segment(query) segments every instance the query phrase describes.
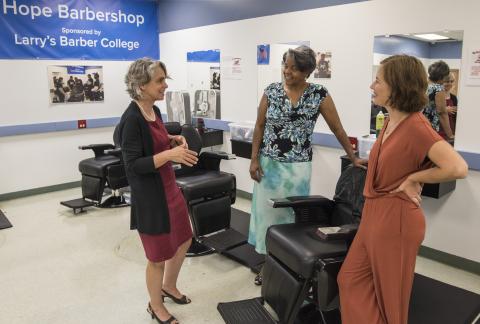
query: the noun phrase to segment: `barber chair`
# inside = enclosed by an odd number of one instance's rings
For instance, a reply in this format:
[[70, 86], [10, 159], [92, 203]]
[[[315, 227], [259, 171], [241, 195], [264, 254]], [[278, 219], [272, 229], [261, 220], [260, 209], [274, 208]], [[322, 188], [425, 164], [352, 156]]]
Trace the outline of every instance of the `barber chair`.
[[[318, 322], [327, 323], [326, 312], [339, 309], [337, 275], [358, 227], [364, 200], [362, 193], [365, 179], [365, 170], [349, 166], [342, 173], [338, 182], [333, 201], [321, 196], [295, 197], [272, 200], [273, 208], [293, 207], [295, 214], [295, 223], [270, 226], [266, 238], [267, 255], [263, 270], [263, 282], [261, 290], [261, 297], [247, 300], [219, 304], [217, 308], [227, 324], [279, 323], [286, 324], [300, 323], [304, 324], [308, 321], [297, 318], [303, 305], [311, 306], [319, 312]], [[340, 227], [338, 233], [322, 237], [317, 234], [318, 227]], [[277, 319], [265, 309], [264, 303], [268, 304], [275, 313]]]
[[[79, 209], [81, 213], [85, 207], [94, 206], [104, 208], [129, 206], [122, 194], [121, 189], [127, 187], [128, 184], [119, 146], [119, 142], [118, 125], [114, 132], [114, 144], [94, 144], [78, 147], [82, 150], [93, 150], [94, 157], [80, 161], [79, 166], [79, 170], [82, 175], [81, 185], [82, 191], [82, 198], [61, 202], [62, 205], [73, 209], [75, 215]], [[111, 195], [105, 200], [103, 200], [106, 191], [110, 191]]]
[[180, 127], [180, 123], [170, 122], [165, 124], [168, 133], [172, 135], [181, 134], [186, 138], [189, 148], [199, 154], [199, 162], [192, 167], [182, 165], [174, 166], [177, 184], [181, 189], [186, 200], [194, 234], [191, 249], [187, 252], [187, 256], [196, 256], [211, 253], [215, 251], [222, 253], [231, 248], [246, 243], [247, 238], [230, 227], [231, 215], [231, 206], [236, 200], [236, 179], [233, 174], [222, 172], [219, 167], [221, 160], [232, 159], [231, 155], [223, 152], [205, 151], [201, 152], [202, 146], [202, 140], [196, 129], [190, 125], [184, 125]]

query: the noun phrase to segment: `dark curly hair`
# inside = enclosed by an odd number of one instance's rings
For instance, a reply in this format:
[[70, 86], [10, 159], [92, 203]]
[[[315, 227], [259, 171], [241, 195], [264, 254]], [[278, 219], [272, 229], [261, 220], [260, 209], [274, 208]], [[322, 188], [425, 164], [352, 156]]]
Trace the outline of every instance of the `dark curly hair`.
[[427, 76], [423, 64], [416, 57], [405, 55], [394, 55], [381, 61], [381, 65], [383, 69], [383, 75], [385, 82], [389, 85], [391, 92], [388, 102], [389, 105], [401, 111], [409, 113], [421, 111], [426, 105], [428, 101], [426, 94], [428, 83]]
[[294, 49], [288, 49], [288, 51], [283, 54], [282, 65], [286, 63], [287, 56], [291, 56], [295, 63], [295, 65], [298, 70], [307, 74], [307, 78], [315, 70], [316, 66], [316, 59], [315, 52], [309, 47], [305, 45], [302, 45]]
[[449, 75], [450, 71], [448, 64], [441, 60], [431, 64], [428, 69], [429, 79], [433, 82], [437, 82], [441, 81], [447, 77]]

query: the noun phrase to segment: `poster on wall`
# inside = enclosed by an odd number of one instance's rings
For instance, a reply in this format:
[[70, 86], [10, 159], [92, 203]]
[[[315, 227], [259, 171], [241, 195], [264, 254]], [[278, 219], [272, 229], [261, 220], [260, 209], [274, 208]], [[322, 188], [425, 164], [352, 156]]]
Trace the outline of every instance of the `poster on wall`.
[[210, 67], [210, 89], [215, 90], [220, 90], [220, 67], [218, 66], [214, 66], [216, 67]]
[[222, 58], [222, 74], [224, 78], [224, 79], [235, 80], [241, 80], [242, 78], [243, 71], [242, 64], [242, 58], [238, 57], [236, 57], [226, 56]]
[[104, 102], [103, 74], [103, 70], [102, 66], [58, 66], [56, 65], [47, 67], [48, 75], [48, 83], [50, 102], [52, 104], [64, 103], [93, 102]]
[[267, 65], [269, 64], [270, 54], [270, 46], [269, 44], [265, 44], [263, 45], [257, 45], [257, 64], [260, 65]]
[[330, 51], [326, 51], [322, 52], [317, 52], [316, 59], [316, 68], [314, 71], [314, 78], [331, 78], [331, 61], [332, 55]]
[[466, 84], [472, 86], [480, 86], [480, 49], [475, 49], [477, 50], [471, 50], [469, 53], [469, 57], [467, 71], [468, 75], [467, 76], [467, 80]]
[[65, 59], [134, 60], [140, 57], [148, 56], [155, 58], [159, 57], [158, 39], [152, 36], [158, 34], [156, 2], [152, 1], [106, 0], [99, 1], [81, 0], [65, 0], [47, 1], [25, 0], [2, 0], [1, 4], [0, 17], [0, 44], [0, 59]]

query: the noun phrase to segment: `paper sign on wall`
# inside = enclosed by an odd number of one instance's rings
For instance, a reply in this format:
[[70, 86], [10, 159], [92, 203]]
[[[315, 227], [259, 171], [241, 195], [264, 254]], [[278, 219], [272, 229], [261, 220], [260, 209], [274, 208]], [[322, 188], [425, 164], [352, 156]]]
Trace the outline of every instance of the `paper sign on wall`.
[[467, 80], [466, 84], [472, 86], [480, 86], [480, 49], [476, 49], [474, 50], [470, 50], [469, 53], [467, 71]]

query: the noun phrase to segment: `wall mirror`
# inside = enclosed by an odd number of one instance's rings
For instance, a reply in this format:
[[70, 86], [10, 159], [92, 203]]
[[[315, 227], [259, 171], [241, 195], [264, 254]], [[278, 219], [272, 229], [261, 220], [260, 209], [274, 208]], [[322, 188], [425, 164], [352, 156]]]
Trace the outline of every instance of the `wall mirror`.
[[[457, 30], [442, 30], [444, 31], [426, 32], [405, 34], [387, 35], [379, 35], [374, 38], [374, 42], [373, 71], [372, 80], [374, 80], [381, 61], [389, 56], [397, 54], [407, 54], [417, 57], [424, 64], [426, 71], [429, 65], [437, 61], [442, 60], [449, 65], [451, 72], [451, 76], [445, 80], [443, 84], [447, 92], [447, 108], [449, 112], [450, 125], [453, 131], [455, 131], [456, 117], [461, 110], [457, 110], [456, 102], [455, 98], [458, 98], [459, 106], [461, 106], [461, 95], [458, 91], [458, 83], [460, 79], [460, 72], [462, 52], [463, 31]], [[375, 133], [375, 122], [377, 114], [383, 108], [375, 106], [372, 102], [371, 106], [370, 133]]]
[[177, 121], [183, 124], [192, 124], [195, 118], [206, 118], [221, 119], [220, 91], [221, 87], [220, 78], [220, 50], [214, 49], [212, 50], [206, 50], [187, 52], [186, 58], [187, 62], [187, 89], [184, 91], [167, 91], [166, 98], [168, 121]]

